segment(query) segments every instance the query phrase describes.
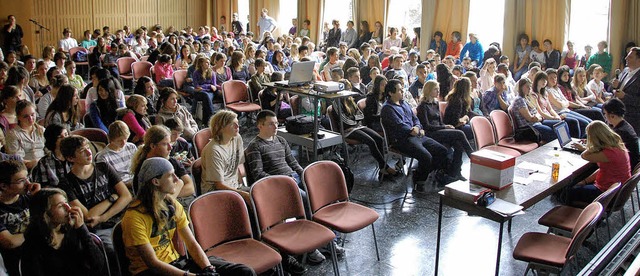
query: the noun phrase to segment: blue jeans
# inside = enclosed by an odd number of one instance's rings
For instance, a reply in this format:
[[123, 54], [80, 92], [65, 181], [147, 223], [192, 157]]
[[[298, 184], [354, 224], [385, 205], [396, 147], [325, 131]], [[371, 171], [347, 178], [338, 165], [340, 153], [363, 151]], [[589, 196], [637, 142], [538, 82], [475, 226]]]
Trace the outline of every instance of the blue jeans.
[[290, 176], [294, 179], [299, 189], [299, 192], [303, 202], [303, 206], [305, 210], [305, 214], [307, 218], [307, 219], [311, 219], [311, 213], [310, 206], [306, 192], [303, 188], [304, 188], [300, 177], [297, 172], [293, 172]]
[[586, 138], [586, 127], [592, 120], [588, 118], [573, 111], [558, 113], [567, 115], [564, 121], [568, 124], [571, 136], [571, 137], [576, 138]]
[[196, 114], [197, 104], [198, 102], [202, 102], [202, 122], [208, 126], [208, 119], [212, 116], [214, 109], [213, 100], [214, 96], [214, 92], [195, 91], [195, 89], [192, 94], [193, 100], [192, 109], [191, 107], [192, 114]]
[[582, 186], [577, 185], [572, 187], [568, 192], [567, 198], [568, 203], [575, 202], [580, 202], [589, 203], [591, 202], [602, 193], [593, 183]]
[[543, 122], [539, 122], [532, 125], [534, 129], [535, 129], [539, 132], [541, 140], [545, 142], [553, 141], [553, 140], [557, 139], [557, 137], [553, 129], [553, 125], [558, 122], [560, 121], [556, 120], [543, 120]]

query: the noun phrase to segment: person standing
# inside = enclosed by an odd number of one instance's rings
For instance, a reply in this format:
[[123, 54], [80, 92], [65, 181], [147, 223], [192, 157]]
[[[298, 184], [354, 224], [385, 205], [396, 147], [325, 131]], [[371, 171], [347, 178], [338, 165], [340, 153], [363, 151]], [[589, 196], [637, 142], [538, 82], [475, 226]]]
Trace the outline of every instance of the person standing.
[[15, 51], [17, 52], [22, 44], [22, 39], [24, 35], [21, 26], [16, 23], [16, 19], [14, 15], [9, 15], [7, 18], [9, 23], [4, 26], [4, 33], [5, 49], [7, 53], [11, 51]]
[[338, 20], [334, 19], [332, 22], [333, 27], [332, 29], [328, 31], [328, 33], [326, 41], [326, 45], [327, 49], [330, 47], [339, 47], [339, 41], [340, 43], [342, 33], [340, 27], [340, 23]]
[[358, 40], [358, 35], [355, 29], [354, 28], [354, 22], [350, 20], [350, 21], [347, 22], [347, 26], [346, 30], [342, 33], [340, 41], [345, 42], [350, 50], [351, 47], [352, 48], [356, 47], [356, 44]]
[[262, 41], [265, 32], [269, 31], [267, 32], [273, 33], [277, 28], [277, 23], [275, 19], [269, 16], [268, 15], [268, 10], [264, 7], [261, 12], [261, 16], [258, 20], [257, 25], [259, 28], [259, 41]]
[[637, 134], [640, 130], [640, 74], [637, 72], [640, 71], [640, 47], [633, 47], [626, 56], [627, 68], [621, 73], [619, 78], [614, 79], [612, 83], [615, 93], [615, 97], [621, 100], [625, 105], [627, 111], [625, 118], [633, 127]]

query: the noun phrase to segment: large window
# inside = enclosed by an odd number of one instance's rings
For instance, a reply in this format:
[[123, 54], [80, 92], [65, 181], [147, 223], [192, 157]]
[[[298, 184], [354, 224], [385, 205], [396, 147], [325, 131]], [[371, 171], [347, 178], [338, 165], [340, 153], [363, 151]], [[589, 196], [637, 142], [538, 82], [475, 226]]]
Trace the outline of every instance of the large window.
[[[493, 42], [497, 42], [503, 45], [504, 21], [504, 14], [505, 0], [470, 0], [470, 9], [468, 25], [468, 33], [474, 33], [478, 35], [479, 40], [485, 49]], [[465, 41], [469, 38], [462, 38]]]
[[296, 0], [280, 0], [279, 3], [280, 8], [279, 9], [279, 15], [277, 19], [278, 23], [278, 28], [281, 34], [287, 34], [292, 26], [293, 26], [292, 21], [293, 18], [297, 18], [297, 13], [298, 7], [297, 9], [298, 1]]
[[[584, 55], [584, 48], [587, 44], [593, 47], [592, 53], [597, 52], [597, 43], [603, 40], [607, 40], [607, 36], [609, 23], [609, 0], [583, 0], [579, 1], [571, 1], [571, 8], [569, 32], [569, 38], [574, 44], [575, 51], [580, 55]], [[566, 49], [566, 44], [562, 46]]]
[[[249, 0], [239, 0], [238, 3], [238, 9], [239, 21], [242, 22], [243, 29], [247, 32], [246, 27], [246, 25], [249, 20], [248, 15], [249, 17], [249, 13], [250, 7]], [[255, 30], [254, 26], [251, 26], [251, 31], [255, 31]], [[253, 25], [257, 24], [254, 21]]]
[[403, 27], [407, 28], [407, 33], [409, 37], [413, 38], [414, 36], [413, 28], [421, 26], [422, 12], [422, 0], [388, 0], [390, 1], [387, 19], [387, 27], [396, 27], [399, 31]]
[[[340, 22], [340, 27], [342, 30], [346, 29], [346, 25], [349, 20], [353, 20], [353, 15], [352, 8], [353, 10], [352, 1], [338, 0], [325, 0], [324, 10], [322, 22], [324, 23], [328, 23], [330, 29], [333, 28], [331, 22], [335, 19]], [[320, 30], [324, 27], [320, 26]]]

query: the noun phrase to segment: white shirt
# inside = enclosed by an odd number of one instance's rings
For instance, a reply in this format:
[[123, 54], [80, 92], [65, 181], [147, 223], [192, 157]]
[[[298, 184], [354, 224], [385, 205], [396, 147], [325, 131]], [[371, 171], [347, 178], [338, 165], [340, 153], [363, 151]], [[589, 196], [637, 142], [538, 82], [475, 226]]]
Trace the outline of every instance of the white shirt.
[[259, 26], [260, 36], [259, 35], [260, 40], [262, 40], [264, 32], [267, 31], [271, 31], [277, 27], [277, 23], [275, 19], [269, 16], [265, 15], [265, 17], [260, 17], [257, 23], [258, 28]]
[[61, 48], [64, 50], [62, 51], [68, 52], [70, 48], [78, 47], [78, 45], [77, 41], [73, 38], [69, 37], [69, 38], [62, 39], [58, 42], [58, 46], [59, 50]]

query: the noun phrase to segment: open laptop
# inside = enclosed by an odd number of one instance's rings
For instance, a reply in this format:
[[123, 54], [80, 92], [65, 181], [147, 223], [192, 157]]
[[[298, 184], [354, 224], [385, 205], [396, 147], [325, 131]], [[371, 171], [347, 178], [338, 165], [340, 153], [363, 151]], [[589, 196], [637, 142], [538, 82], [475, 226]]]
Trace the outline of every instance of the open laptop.
[[303, 62], [295, 62], [292, 64], [290, 77], [289, 80], [275, 82], [275, 85], [280, 86], [287, 87], [291, 87], [302, 86], [308, 84], [312, 82], [314, 77], [313, 70], [315, 65], [315, 61], [305, 61]]
[[553, 126], [554, 131], [556, 135], [561, 148], [564, 150], [576, 153], [581, 153], [581, 151], [574, 148], [574, 144], [581, 144], [581, 140], [571, 138], [568, 126], [565, 121], [561, 121]]

